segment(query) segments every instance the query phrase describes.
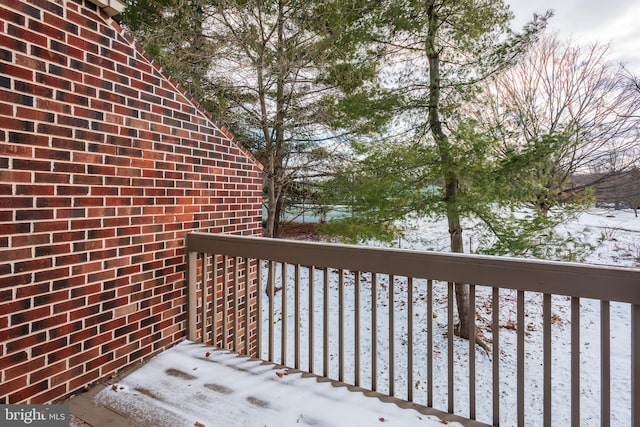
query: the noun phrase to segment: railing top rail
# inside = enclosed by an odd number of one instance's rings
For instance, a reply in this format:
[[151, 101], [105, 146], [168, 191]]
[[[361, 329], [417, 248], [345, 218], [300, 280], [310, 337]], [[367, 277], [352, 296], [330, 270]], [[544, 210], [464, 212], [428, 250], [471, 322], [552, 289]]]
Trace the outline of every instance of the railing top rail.
[[629, 303], [640, 305], [640, 269], [590, 265], [574, 263], [518, 259], [512, 258], [370, 247], [354, 245], [337, 244], [206, 233], [188, 233], [186, 241], [187, 251], [254, 258], [311, 266], [380, 273], [461, 283], [467, 283], [513, 289]]

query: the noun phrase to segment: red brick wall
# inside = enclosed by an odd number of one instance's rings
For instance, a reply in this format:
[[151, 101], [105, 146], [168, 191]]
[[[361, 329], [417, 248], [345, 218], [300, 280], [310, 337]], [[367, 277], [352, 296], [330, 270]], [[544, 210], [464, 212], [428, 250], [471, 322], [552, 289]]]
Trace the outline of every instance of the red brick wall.
[[256, 235], [261, 233], [261, 171], [253, 158], [216, 127], [207, 116], [100, 9], [82, 1], [19, 0], [0, 3], [0, 403], [38, 403], [55, 401], [185, 338], [186, 300], [184, 236], [192, 230]]

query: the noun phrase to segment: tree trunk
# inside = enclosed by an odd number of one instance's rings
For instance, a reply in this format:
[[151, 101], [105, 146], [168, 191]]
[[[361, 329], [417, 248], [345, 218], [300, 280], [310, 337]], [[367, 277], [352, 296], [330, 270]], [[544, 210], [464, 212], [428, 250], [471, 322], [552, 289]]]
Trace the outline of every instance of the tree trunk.
[[[455, 283], [454, 286], [459, 322], [455, 331], [460, 337], [469, 339], [470, 334], [470, 327], [475, 318], [474, 313], [469, 313], [469, 286], [466, 284]], [[459, 253], [463, 253], [463, 249], [462, 228], [460, 224], [460, 219], [455, 206], [452, 206], [453, 209], [448, 209], [448, 219], [450, 238], [450, 246], [451, 252]]]
[[282, 218], [282, 214], [284, 209], [284, 201], [285, 197], [282, 191], [280, 196], [276, 202], [275, 217], [276, 219], [274, 223], [273, 234], [271, 237], [278, 238], [282, 237], [282, 230], [280, 226], [280, 219]]
[[[428, 60], [430, 86], [428, 119], [432, 136], [438, 149], [445, 188], [444, 199], [449, 227], [450, 239], [450, 248], [452, 252], [463, 253], [463, 247], [462, 230], [457, 202], [458, 184], [458, 178], [455, 171], [451, 150], [450, 142], [443, 130], [439, 116], [440, 96], [441, 84], [439, 51], [436, 45], [436, 34], [439, 22], [435, 6], [432, 2], [428, 7], [429, 24], [427, 38], [425, 42], [425, 47]], [[455, 283], [455, 290], [456, 302], [459, 319], [457, 330], [460, 337], [469, 338], [469, 327], [475, 319], [474, 313], [469, 313], [469, 288], [467, 284]]]
[[276, 225], [278, 219], [276, 213], [277, 202], [276, 187], [275, 179], [273, 171], [270, 170], [268, 173], [269, 175], [267, 181], [267, 217], [265, 231], [265, 237], [274, 237]]

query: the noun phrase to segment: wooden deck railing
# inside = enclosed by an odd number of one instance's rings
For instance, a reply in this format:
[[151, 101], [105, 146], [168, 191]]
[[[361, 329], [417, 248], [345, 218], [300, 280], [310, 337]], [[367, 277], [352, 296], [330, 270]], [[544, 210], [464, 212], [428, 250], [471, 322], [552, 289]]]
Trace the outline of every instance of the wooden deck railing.
[[[640, 270], [481, 256], [412, 251], [237, 236], [192, 233], [187, 238], [189, 290], [188, 337], [306, 371], [476, 420], [481, 411], [481, 421], [498, 426], [509, 415], [517, 425], [559, 425], [558, 413], [569, 406], [567, 417], [575, 427], [585, 420], [584, 410], [596, 407], [600, 425], [606, 426], [612, 423], [612, 373], [611, 330], [631, 334], [623, 379], [615, 368], [615, 382], [623, 381], [627, 395], [615, 395], [616, 408], [623, 406], [622, 414], [614, 413], [615, 421], [640, 426]], [[469, 311], [477, 313], [481, 329], [472, 328], [470, 341], [455, 338], [454, 285], [469, 284]], [[581, 370], [581, 363], [593, 356], [599, 358], [599, 392], [585, 397], [581, 389], [591, 386], [592, 373]], [[568, 329], [569, 367], [557, 367], [557, 360], [564, 348], [562, 338], [551, 333], [556, 321]], [[513, 364], [515, 414], [505, 414], [504, 378]], [[581, 307], [596, 300], [598, 321], [593, 325], [581, 325]], [[531, 312], [538, 312], [543, 342], [528, 342]], [[629, 325], [611, 325], [611, 305], [629, 315]], [[537, 369], [529, 360], [536, 352], [541, 352], [541, 378], [530, 379]], [[540, 397], [540, 412], [530, 413], [527, 404], [533, 394]], [[596, 328], [600, 343], [584, 343], [584, 333]], [[492, 345], [488, 355], [474, 343], [477, 334]], [[558, 401], [556, 388], [568, 388], [567, 399]], [[507, 332], [515, 336], [512, 344], [501, 342]], [[500, 363], [513, 355], [513, 363]]]

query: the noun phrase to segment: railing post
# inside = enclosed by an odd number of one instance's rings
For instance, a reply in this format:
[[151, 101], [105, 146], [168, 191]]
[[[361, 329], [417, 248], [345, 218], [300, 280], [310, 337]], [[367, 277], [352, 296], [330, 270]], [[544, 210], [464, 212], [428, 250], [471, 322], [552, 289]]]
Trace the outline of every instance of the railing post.
[[197, 337], [197, 269], [197, 252], [188, 252], [188, 297], [187, 316], [188, 314], [187, 338], [192, 341], [196, 341]]
[[631, 314], [631, 360], [632, 366], [631, 371], [632, 379], [631, 390], [632, 396], [631, 400], [632, 414], [632, 426], [640, 426], [640, 305], [635, 304], [631, 306], [632, 313]]

